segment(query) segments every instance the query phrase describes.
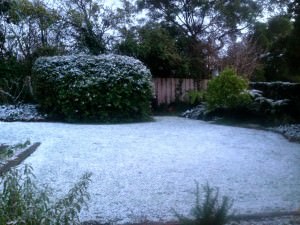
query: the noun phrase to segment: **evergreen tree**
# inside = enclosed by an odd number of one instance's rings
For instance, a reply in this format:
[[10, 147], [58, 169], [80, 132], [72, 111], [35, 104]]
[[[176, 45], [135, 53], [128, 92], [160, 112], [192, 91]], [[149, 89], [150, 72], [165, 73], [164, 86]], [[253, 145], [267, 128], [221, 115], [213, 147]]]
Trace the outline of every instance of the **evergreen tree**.
[[291, 6], [291, 12], [293, 16], [294, 20], [293, 26], [293, 30], [290, 37], [288, 45], [288, 57], [291, 74], [294, 76], [292, 77], [298, 77], [298, 81], [300, 81], [300, 63], [299, 65], [300, 59], [300, 0], [295, 0]]

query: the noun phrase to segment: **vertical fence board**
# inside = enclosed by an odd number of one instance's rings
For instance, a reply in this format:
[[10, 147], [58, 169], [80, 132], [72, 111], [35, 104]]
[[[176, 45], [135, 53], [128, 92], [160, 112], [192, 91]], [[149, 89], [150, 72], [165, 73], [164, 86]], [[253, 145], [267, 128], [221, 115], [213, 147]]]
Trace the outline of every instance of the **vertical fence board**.
[[[177, 96], [181, 101], [185, 101], [187, 100], [186, 95], [190, 90], [205, 90], [207, 87], [208, 80], [187, 79], [175, 78], [153, 78], [153, 82], [155, 86], [155, 91], [157, 103], [158, 105], [165, 104], [169, 104], [173, 102], [175, 102]], [[180, 96], [176, 95], [180, 94]]]
[[167, 100], [168, 105], [171, 101], [171, 94], [170, 90], [171, 86], [170, 83], [170, 79], [166, 79], [166, 83], [167, 83], [166, 87], [167, 91], [166, 90]]
[[175, 78], [170, 78], [171, 82], [171, 87], [170, 92], [171, 90], [171, 102], [173, 99], [173, 102], [176, 96], [175, 95], [176, 88], [175, 90], [175, 86], [176, 82], [175, 84]]
[[183, 79], [182, 82], [182, 90], [180, 100], [183, 101], [183, 97], [185, 94], [187, 87], [187, 79]]
[[163, 94], [164, 98], [163, 97], [163, 102], [166, 102], [168, 105], [167, 93], [168, 89], [167, 88], [167, 78], [162, 79], [164, 80], [163, 85], [163, 90], [164, 90]]

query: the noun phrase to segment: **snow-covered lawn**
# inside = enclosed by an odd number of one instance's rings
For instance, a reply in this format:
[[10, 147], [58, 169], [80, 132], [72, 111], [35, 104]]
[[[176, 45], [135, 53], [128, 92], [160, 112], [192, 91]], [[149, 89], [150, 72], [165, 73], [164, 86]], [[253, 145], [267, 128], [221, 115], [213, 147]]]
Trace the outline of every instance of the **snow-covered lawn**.
[[32, 143], [38, 141], [43, 143], [25, 162], [32, 165], [38, 180], [43, 184], [48, 184], [56, 190], [56, 194], [60, 195], [87, 170], [93, 172], [93, 181], [89, 189], [92, 198], [89, 204], [89, 211], [84, 211], [81, 216], [83, 220], [97, 219], [110, 220], [120, 219], [120, 222], [132, 222], [145, 218], [151, 220], [169, 220], [175, 217], [172, 208], [184, 214], [188, 213], [195, 199], [193, 193], [195, 189], [195, 180], [204, 185], [207, 181], [212, 186], [220, 187], [220, 195], [228, 195], [234, 199], [234, 209], [239, 213], [285, 210], [295, 210], [300, 208], [300, 144], [288, 142], [285, 138], [278, 134], [258, 130], [216, 125], [200, 121], [174, 117], [157, 117], [155, 122], [117, 125], [81, 125], [58, 123], [48, 123], [0, 122], [0, 143], [13, 143], [20, 142], [30, 139]]

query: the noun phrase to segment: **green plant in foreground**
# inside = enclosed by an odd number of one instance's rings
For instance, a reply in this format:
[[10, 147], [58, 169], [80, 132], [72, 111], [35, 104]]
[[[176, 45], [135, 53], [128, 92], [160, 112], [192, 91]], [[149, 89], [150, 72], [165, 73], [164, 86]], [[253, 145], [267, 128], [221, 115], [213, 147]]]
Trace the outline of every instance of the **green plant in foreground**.
[[178, 214], [176, 211], [175, 214], [179, 220], [180, 224], [185, 225], [225, 225], [228, 221], [230, 208], [231, 210], [233, 203], [231, 199], [225, 196], [223, 197], [221, 203], [219, 197], [219, 190], [213, 188], [208, 185], [203, 186], [204, 198], [201, 202], [200, 194], [199, 185], [200, 184], [196, 183], [196, 190], [195, 194], [196, 198], [195, 204], [191, 211], [192, 218], [188, 218]]
[[64, 197], [55, 202], [51, 201], [51, 192], [48, 188], [42, 189], [38, 188], [34, 181], [34, 175], [30, 166], [26, 165], [23, 169], [12, 169], [7, 173], [0, 177], [0, 224], [6, 225], [11, 224], [24, 225], [60, 225], [79, 224], [79, 213], [89, 199], [89, 193], [87, 192], [87, 188], [91, 180], [91, 173], [85, 173], [75, 185], [69, 191]]

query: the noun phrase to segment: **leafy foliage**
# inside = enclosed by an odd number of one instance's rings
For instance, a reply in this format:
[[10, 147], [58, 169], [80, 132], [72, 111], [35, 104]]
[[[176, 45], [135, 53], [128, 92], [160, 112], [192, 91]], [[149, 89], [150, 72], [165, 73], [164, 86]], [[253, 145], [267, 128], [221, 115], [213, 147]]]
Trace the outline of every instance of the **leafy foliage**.
[[[95, 55], [105, 52], [115, 51], [120, 54], [136, 57], [148, 66], [154, 76], [165, 76], [203, 78], [209, 78], [212, 73], [220, 68], [221, 58], [225, 55], [223, 50], [229, 49], [227, 60], [232, 61], [221, 66], [233, 66], [244, 73], [251, 74], [255, 68], [255, 77], [261, 80], [283, 80], [300, 81], [299, 56], [299, 1], [281, 0], [253, 0], [223, 1], [155, 0], [141, 0], [135, 1], [121, 0], [122, 6], [113, 10], [108, 7], [104, 0], [57, 0], [57, 7], [45, 0], [0, 0], [0, 103], [11, 103], [15, 104], [21, 101], [33, 102], [30, 82], [32, 65], [36, 58], [43, 56], [50, 56], [83, 52]], [[268, 14], [274, 16], [266, 23], [255, 24], [260, 13], [265, 11], [273, 12]], [[235, 43], [236, 40], [250, 37], [254, 44], [250, 46], [246, 43]], [[257, 69], [257, 60], [263, 58]], [[245, 54], [240, 58], [240, 52]], [[144, 11], [140, 14], [139, 9]], [[246, 31], [243, 35], [241, 30]], [[230, 46], [231, 41], [235, 44]]]
[[80, 50], [89, 52], [90, 54], [97, 55], [102, 54], [106, 51], [107, 45], [107, 41], [106, 35], [107, 31], [111, 29], [111, 25], [115, 23], [115, 18], [111, 10], [103, 4], [105, 2], [101, 0], [68, 0], [61, 3], [65, 5], [63, 9], [66, 15], [65, 18], [67, 24], [70, 29], [70, 37], [75, 39], [76, 43], [75, 47]]
[[[227, 1], [225, 5], [223, 1], [198, 1], [176, 0], [167, 0], [163, 1], [157, 0], [139, 0], [137, 3], [140, 9], [146, 9], [146, 11], [153, 22], [161, 21], [162, 24], [176, 31], [177, 35], [172, 34], [176, 39], [180, 35], [187, 43], [188, 49], [183, 52], [187, 55], [194, 68], [197, 64], [202, 66], [201, 70], [199, 69], [195, 72], [202, 71], [207, 71], [210, 73], [217, 67], [216, 62], [218, 58], [219, 50], [223, 48], [226, 42], [235, 35], [239, 35], [241, 30], [253, 22], [259, 11], [259, 6], [257, 2], [252, 0]], [[182, 51], [185, 48], [183, 44]], [[197, 59], [202, 58], [200, 62]]]
[[42, 110], [53, 117], [60, 118], [69, 121], [80, 121], [107, 122], [145, 120], [150, 118], [150, 103], [152, 96], [152, 84], [150, 71], [139, 61], [129, 57], [114, 55], [86, 56], [81, 55], [76, 55], [72, 56], [39, 58], [34, 65], [36, 96]]
[[14, 57], [10, 56], [1, 58], [3, 59], [0, 62], [0, 104], [16, 104], [21, 101], [26, 102], [30, 101], [32, 97], [31, 86], [31, 79], [29, 75], [30, 69], [26, 63], [19, 61]]
[[[221, 1], [192, 1], [170, 0], [163, 1], [155, 0], [139, 0], [138, 4], [140, 8], [147, 9], [151, 18], [155, 19], [159, 18], [170, 24], [174, 25], [184, 32], [187, 36], [192, 37], [198, 40], [205, 40], [215, 38], [216, 43], [227, 35], [238, 31], [237, 27], [241, 22], [247, 23], [251, 21], [255, 16], [257, 12], [258, 6], [255, 1], [248, 1], [244, 0], [240, 1], [230, 1], [225, 4]], [[218, 25], [218, 29], [214, 28]]]
[[0, 1], [0, 7], [2, 12], [0, 16], [1, 21], [0, 34], [2, 30], [2, 35], [3, 44], [0, 43], [0, 104], [7, 103], [12, 104], [16, 104], [20, 102], [32, 102], [31, 77], [31, 71], [32, 63], [38, 56], [53, 55], [60, 54], [63, 50], [64, 47], [62, 35], [62, 31], [58, 32], [61, 28], [59, 24], [60, 18], [57, 11], [50, 9], [41, 1], [30, 1], [26, 0], [10, 1]]
[[32, 172], [32, 168], [27, 165], [22, 169], [14, 169], [5, 174], [0, 179], [0, 224], [15, 224], [38, 225], [79, 224], [79, 213], [89, 198], [87, 188], [91, 180], [90, 181], [91, 174], [87, 173], [83, 175], [73, 188], [69, 190], [68, 194], [61, 199], [55, 202], [51, 202], [51, 191], [48, 189], [39, 189], [35, 183], [34, 176]]
[[194, 207], [192, 209], [191, 213], [193, 217], [192, 219], [182, 216], [177, 213], [176, 214], [179, 220], [180, 224], [185, 225], [225, 225], [228, 221], [228, 214], [233, 204], [232, 200], [227, 197], [223, 197], [221, 203], [219, 197], [219, 191], [217, 188], [216, 190], [208, 185], [203, 186], [204, 197], [202, 202], [201, 200], [199, 184], [196, 182], [196, 194], [195, 192], [196, 199]]
[[23, 149], [27, 147], [29, 144], [30, 146], [30, 141], [28, 140], [23, 143], [20, 143], [15, 145], [9, 146], [11, 145], [0, 145], [0, 163], [1, 161], [2, 160], [8, 158], [12, 156], [13, 156], [14, 152], [19, 149]]
[[192, 90], [188, 92], [187, 95], [188, 99], [190, 104], [195, 105], [197, 105], [203, 101], [204, 101], [205, 93], [204, 91]]
[[206, 95], [206, 99], [209, 109], [226, 108], [231, 109], [241, 107], [246, 105], [251, 102], [250, 96], [246, 91], [248, 86], [247, 81], [240, 77], [235, 73], [233, 69], [225, 69], [220, 75], [214, 78], [209, 82]]
[[10, 37], [8, 43], [11, 46], [16, 46], [10, 51], [18, 51], [13, 53], [22, 58], [32, 62], [34, 59], [33, 55], [40, 49], [45, 49], [50, 48], [58, 50], [63, 48], [63, 34], [62, 30], [61, 18], [57, 10], [51, 9], [42, 1], [17, 0], [13, 5], [10, 11], [10, 17], [11, 25], [7, 26], [8, 30], [8, 33]]
[[143, 26], [135, 29], [116, 47], [118, 53], [136, 57], [147, 65], [154, 77], [164, 77], [168, 76], [173, 77], [189, 77], [206, 78], [208, 74], [205, 63], [206, 62], [205, 58], [201, 52], [203, 48], [197, 48], [196, 44], [192, 42], [192, 40], [181, 35], [176, 29], [149, 22]]
[[291, 33], [288, 44], [287, 53], [290, 68], [290, 72], [293, 77], [295, 81], [300, 82], [300, 63], [299, 65], [300, 57], [300, 4], [299, 0], [297, 1], [293, 1], [293, 2], [290, 7], [290, 9], [294, 16], [294, 21], [295, 19], [293, 26], [294, 28]]
[[[300, 80], [300, 72], [298, 60], [299, 58], [298, 56], [300, 51], [299, 46], [300, 41], [298, 37], [299, 37], [299, 32], [297, 26], [299, 18], [297, 17], [297, 13], [294, 13], [294, 24], [289, 15], [283, 15], [275, 16], [271, 18], [265, 23], [257, 23], [254, 28], [253, 37], [257, 44], [267, 52], [267, 54], [264, 54], [262, 58], [263, 68], [262, 72], [267, 81], [296, 81], [296, 82]], [[297, 12], [296, 7], [293, 11]]]

